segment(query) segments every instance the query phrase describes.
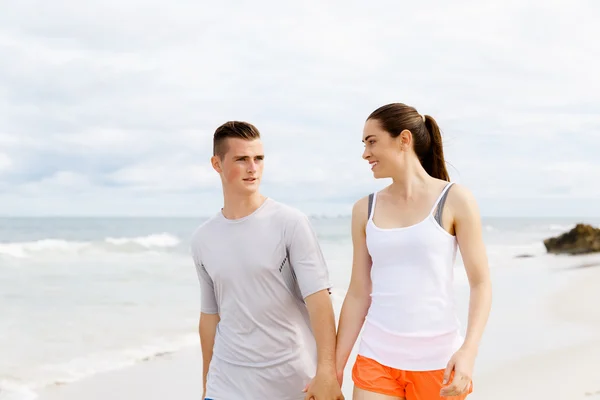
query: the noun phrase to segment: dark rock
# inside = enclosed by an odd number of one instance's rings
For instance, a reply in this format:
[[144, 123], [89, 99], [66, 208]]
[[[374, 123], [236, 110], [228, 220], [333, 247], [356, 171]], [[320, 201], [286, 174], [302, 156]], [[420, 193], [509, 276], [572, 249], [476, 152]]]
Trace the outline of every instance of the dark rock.
[[591, 226], [586, 224], [577, 224], [573, 229], [556, 237], [552, 237], [544, 240], [544, 244], [548, 253], [557, 254], [569, 254], [573, 255], [578, 254], [585, 254], [589, 253], [600, 252], [600, 229]]

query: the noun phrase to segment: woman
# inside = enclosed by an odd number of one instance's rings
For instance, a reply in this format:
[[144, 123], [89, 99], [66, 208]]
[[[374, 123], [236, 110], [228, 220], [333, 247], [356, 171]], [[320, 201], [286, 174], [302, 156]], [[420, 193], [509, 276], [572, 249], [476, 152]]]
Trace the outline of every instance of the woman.
[[[372, 113], [365, 123], [363, 135], [365, 146], [363, 157], [369, 162], [375, 178], [392, 178], [392, 183], [380, 191], [357, 201], [352, 213], [353, 264], [351, 281], [340, 315], [337, 346], [337, 367], [340, 380], [352, 349], [364, 324], [358, 355], [352, 370], [355, 400], [395, 399], [426, 400], [443, 398], [464, 399], [472, 390], [471, 378], [479, 343], [487, 321], [491, 303], [491, 286], [485, 249], [482, 237], [478, 207], [471, 193], [461, 185], [450, 183], [444, 159], [441, 135], [436, 122], [431, 116], [419, 114], [413, 107], [397, 103], [383, 106]], [[453, 265], [459, 247], [470, 285], [470, 301], [468, 323], [465, 338], [461, 335], [453, 295]]]

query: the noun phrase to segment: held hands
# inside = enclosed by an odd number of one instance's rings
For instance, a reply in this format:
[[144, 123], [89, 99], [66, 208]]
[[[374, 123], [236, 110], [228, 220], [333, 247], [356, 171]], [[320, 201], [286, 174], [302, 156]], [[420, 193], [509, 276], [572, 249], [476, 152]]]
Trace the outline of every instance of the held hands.
[[[440, 393], [441, 397], [456, 396], [466, 393], [470, 387], [476, 355], [476, 351], [472, 349], [461, 348], [451, 358], [445, 370], [443, 380], [443, 385], [449, 384], [441, 389]], [[451, 382], [449, 381], [453, 373], [453, 378]]]
[[341, 391], [341, 382], [339, 372], [338, 375], [329, 373], [317, 371], [316, 376], [311, 381], [303, 390], [305, 394], [305, 400], [343, 400], [345, 399]]

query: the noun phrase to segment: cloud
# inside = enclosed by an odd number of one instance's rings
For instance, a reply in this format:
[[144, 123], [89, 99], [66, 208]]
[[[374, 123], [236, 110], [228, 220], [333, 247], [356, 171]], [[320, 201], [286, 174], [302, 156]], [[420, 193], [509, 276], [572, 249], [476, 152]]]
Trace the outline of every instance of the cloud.
[[48, 194], [61, 194], [68, 190], [72, 194], [76, 191], [81, 191], [91, 187], [91, 184], [85, 175], [70, 171], [58, 171], [50, 176], [37, 181], [23, 184], [20, 188], [23, 193], [38, 196], [44, 196]]
[[[5, 5], [0, 16], [0, 155], [0, 201], [6, 214], [206, 214], [220, 205], [220, 180], [209, 164], [214, 128], [229, 118], [253, 121], [263, 134], [267, 155], [264, 188], [269, 194], [309, 212], [346, 213], [356, 199], [389, 183], [373, 180], [362, 155], [360, 139], [364, 119], [373, 109], [387, 102], [400, 101], [415, 105], [420, 112], [434, 116], [442, 128], [452, 176], [472, 189], [487, 214], [512, 214], [523, 199], [569, 198], [600, 200], [599, 185], [593, 185], [600, 163], [595, 149], [600, 148], [600, 81], [595, 78], [600, 62], [593, 38], [600, 36], [600, 27], [594, 19], [600, 7], [592, 2], [528, 1], [391, 2], [325, 1], [244, 3], [225, 1], [209, 5], [188, 1], [91, 1], [59, 0], [49, 3], [26, 0]], [[579, 211], [569, 201], [558, 201], [533, 211], [548, 215]]]
[[2, 173], [2, 172], [10, 169], [12, 165], [12, 161], [10, 157], [8, 155], [1, 153], [0, 154], [0, 173]]
[[167, 160], [160, 162], [152, 160], [145, 164], [132, 165], [116, 171], [109, 176], [109, 180], [116, 184], [129, 187], [131, 190], [155, 192], [166, 191], [183, 191], [197, 189], [216, 187], [220, 182], [215, 172], [206, 167], [193, 164], [179, 163], [178, 160]]

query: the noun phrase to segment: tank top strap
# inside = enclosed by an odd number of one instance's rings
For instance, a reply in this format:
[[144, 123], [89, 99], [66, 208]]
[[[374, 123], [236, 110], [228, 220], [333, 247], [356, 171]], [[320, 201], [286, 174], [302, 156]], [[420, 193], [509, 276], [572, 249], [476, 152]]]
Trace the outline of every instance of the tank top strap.
[[449, 189], [453, 184], [453, 182], [449, 182], [444, 188], [441, 193], [436, 200], [430, 212], [430, 214], [433, 214], [436, 210], [436, 208], [441, 201], [445, 201], [445, 198]]
[[373, 211], [375, 206], [376, 198], [376, 193], [370, 193], [368, 199], [368, 220], [371, 220], [373, 215]]

